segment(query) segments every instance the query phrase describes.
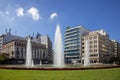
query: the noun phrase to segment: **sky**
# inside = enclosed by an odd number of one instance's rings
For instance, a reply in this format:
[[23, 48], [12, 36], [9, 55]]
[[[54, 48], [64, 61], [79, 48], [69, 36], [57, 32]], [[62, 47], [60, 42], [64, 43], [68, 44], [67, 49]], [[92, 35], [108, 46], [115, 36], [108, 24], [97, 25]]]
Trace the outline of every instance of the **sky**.
[[92, 31], [96, 30], [103, 29], [110, 35], [110, 39], [114, 39], [118, 41], [120, 41], [120, 0], [0, 0], [0, 34], [1, 34], [5, 33], [5, 29], [7, 29], [11, 28], [12, 30], [12, 34], [24, 37], [30, 35], [36, 35], [38, 31], [41, 35], [49, 35], [50, 39], [51, 37], [52, 42], [54, 42], [54, 37], [57, 23], [58, 25], [59, 23], [61, 30], [64, 41], [64, 33], [66, 29], [67, 26], [72, 27], [70, 28], [75, 27], [81, 25], [86, 28]]

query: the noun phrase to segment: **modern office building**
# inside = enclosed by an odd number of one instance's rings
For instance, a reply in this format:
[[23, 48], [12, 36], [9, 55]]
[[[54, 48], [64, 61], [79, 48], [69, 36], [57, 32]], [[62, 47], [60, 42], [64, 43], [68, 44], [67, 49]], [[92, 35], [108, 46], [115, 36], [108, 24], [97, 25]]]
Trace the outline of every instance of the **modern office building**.
[[[2, 49], [2, 53], [7, 53], [9, 56], [10, 62], [11, 60], [14, 64], [18, 63], [16, 64], [21, 63], [21, 64], [25, 63], [26, 56], [26, 52], [27, 40], [20, 40], [16, 39], [18, 40], [12, 40], [4, 44], [3, 45]], [[39, 64], [40, 63], [40, 59], [43, 63], [46, 59], [46, 46], [42, 44], [37, 43], [33, 41], [31, 41], [32, 45], [32, 57], [35, 64]]]
[[80, 25], [80, 26], [75, 27], [73, 28], [67, 27], [66, 31], [65, 29], [64, 40], [65, 38], [64, 43], [64, 49], [65, 59], [65, 63], [72, 63], [79, 62], [81, 59], [81, 48], [82, 50], [81, 46], [82, 42], [81, 44], [82, 40], [81, 42], [82, 38], [82, 36], [84, 33], [88, 33], [89, 31]]
[[105, 60], [107, 63], [107, 60], [108, 62], [113, 53], [113, 46], [111, 40], [109, 39], [109, 35], [103, 30], [96, 30], [98, 31], [93, 31], [83, 35], [82, 40], [82, 63], [84, 63], [84, 59], [85, 51], [86, 40], [90, 41], [89, 42], [89, 46], [90, 60], [91, 63], [103, 63]]

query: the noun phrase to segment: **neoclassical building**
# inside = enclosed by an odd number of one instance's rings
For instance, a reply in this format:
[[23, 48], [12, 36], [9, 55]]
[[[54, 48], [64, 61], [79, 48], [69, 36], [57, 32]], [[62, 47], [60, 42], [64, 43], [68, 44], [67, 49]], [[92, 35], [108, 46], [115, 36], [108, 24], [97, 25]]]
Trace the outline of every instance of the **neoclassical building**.
[[[4, 44], [3, 44], [2, 48], [2, 52], [5, 53], [9, 54], [9, 57], [13, 63], [25, 63], [26, 55], [26, 50], [27, 40], [23, 40], [15, 39], [17, 40], [12, 40]], [[35, 64], [39, 64], [40, 60], [44, 63], [45, 62], [47, 58], [46, 51], [46, 45], [45, 45], [38, 43], [37, 43], [33, 41], [31, 41], [32, 45], [32, 57]]]

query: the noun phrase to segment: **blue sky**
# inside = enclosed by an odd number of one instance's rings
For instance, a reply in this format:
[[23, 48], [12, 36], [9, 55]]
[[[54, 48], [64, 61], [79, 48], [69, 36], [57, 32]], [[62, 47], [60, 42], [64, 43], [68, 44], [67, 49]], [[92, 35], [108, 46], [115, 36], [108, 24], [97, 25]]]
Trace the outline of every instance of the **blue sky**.
[[29, 35], [35, 34], [38, 32], [42, 34], [43, 35], [49, 35], [52, 41], [54, 41], [54, 35], [57, 23], [58, 24], [61, 26], [62, 36], [64, 36], [64, 32], [67, 26], [74, 27], [79, 25], [83, 25], [86, 28], [90, 30], [104, 29], [105, 31], [109, 33], [111, 39], [114, 39], [120, 41], [120, 35], [119, 37], [120, 31], [120, 0], [0, 0], [0, 34], [4, 33], [6, 28], [10, 28], [12, 29], [12, 33], [23, 37]]

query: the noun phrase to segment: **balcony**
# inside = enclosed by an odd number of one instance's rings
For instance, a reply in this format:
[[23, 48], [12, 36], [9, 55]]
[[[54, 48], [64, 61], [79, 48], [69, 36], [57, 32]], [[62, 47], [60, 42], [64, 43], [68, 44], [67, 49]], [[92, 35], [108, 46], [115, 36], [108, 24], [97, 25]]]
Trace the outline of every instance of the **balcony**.
[[75, 37], [79, 35], [78, 33], [74, 33], [76, 34], [67, 35], [66, 34], [65, 39], [68, 38]]
[[69, 49], [65, 49], [65, 51], [78, 51], [80, 49], [76, 48], [67, 48]]
[[69, 47], [78, 46], [77, 42], [76, 44], [70, 44], [65, 46], [65, 47]]
[[72, 54], [77, 55], [79, 54], [79, 51], [72, 51], [70, 52], [65, 52], [66, 55]]
[[72, 38], [65, 39], [65, 41], [70, 41], [79, 39], [76, 37]]
[[65, 32], [65, 36], [66, 35], [78, 32], [78, 30], [72, 30], [74, 31], [69, 31]]

